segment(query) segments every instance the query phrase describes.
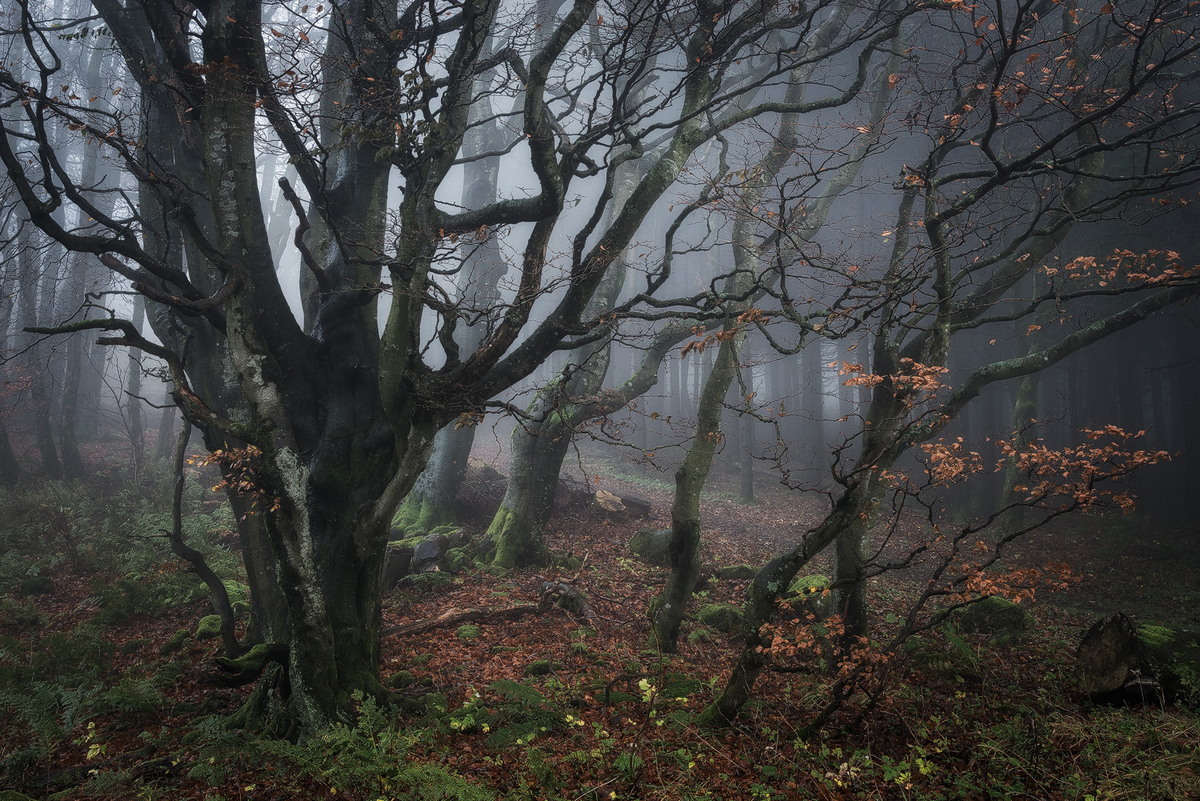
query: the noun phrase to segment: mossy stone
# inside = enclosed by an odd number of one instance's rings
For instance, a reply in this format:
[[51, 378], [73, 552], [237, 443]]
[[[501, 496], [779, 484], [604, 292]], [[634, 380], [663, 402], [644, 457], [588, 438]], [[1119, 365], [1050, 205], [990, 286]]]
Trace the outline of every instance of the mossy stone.
[[446, 572], [451, 573], [458, 573], [468, 569], [473, 566], [473, 560], [468, 548], [459, 547], [448, 549], [443, 558], [443, 565]]
[[1028, 617], [1023, 607], [995, 595], [968, 606], [958, 615], [957, 625], [963, 632], [989, 634], [992, 642], [1001, 644], [1013, 641], [1026, 632], [1029, 626]]
[[719, 580], [732, 581], [747, 581], [752, 580], [757, 573], [757, 568], [748, 564], [736, 564], [717, 568], [714, 572], [715, 577]]
[[23, 579], [20, 583], [19, 590], [22, 595], [39, 595], [49, 593], [53, 588], [53, 582], [49, 577], [41, 576], [33, 576]]
[[798, 577], [793, 580], [789, 586], [787, 595], [791, 597], [798, 596], [808, 596], [829, 589], [831, 585], [831, 581], [830, 577], [823, 575], [806, 575], [808, 576]]
[[211, 639], [221, 636], [221, 620], [220, 616], [215, 614], [203, 617], [199, 622], [195, 634], [196, 639], [200, 640]]
[[1151, 648], [1166, 648], [1176, 641], [1175, 631], [1165, 626], [1150, 624], [1143, 624], [1136, 627], [1137, 638], [1145, 645]]
[[569, 571], [578, 571], [582, 566], [583, 562], [581, 558], [573, 555], [568, 554], [559, 556], [554, 559], [554, 564], [561, 569]]
[[534, 676], [549, 675], [562, 665], [549, 659], [541, 659], [530, 663], [524, 670], [525, 675]]
[[161, 656], [166, 656], [176, 652], [182, 649], [191, 637], [191, 633], [186, 629], [179, 629], [171, 638], [162, 645], [159, 652]]
[[0, 790], [0, 801], [36, 801], [31, 797], [14, 790]]
[[234, 616], [240, 618], [247, 616], [250, 612], [250, 591], [248, 585], [238, 581], [230, 580], [223, 581]]
[[387, 680], [386, 684], [389, 688], [398, 690], [406, 688], [417, 683], [417, 680], [414, 674], [406, 670], [401, 670], [391, 675]]
[[642, 529], [635, 533], [629, 541], [629, 548], [632, 554], [642, 561], [652, 565], [663, 567], [670, 567], [670, 559], [669, 548], [671, 533], [671, 529]]
[[413, 574], [406, 578], [406, 582], [408, 582], [413, 589], [420, 590], [431, 590], [441, 588], [452, 584], [454, 580], [450, 573], [443, 571], [432, 571], [430, 572]]
[[697, 620], [702, 624], [727, 634], [732, 634], [740, 631], [744, 621], [742, 610], [730, 604], [708, 604], [700, 608], [697, 614]]
[[121, 652], [125, 654], [132, 654], [139, 651], [151, 641], [145, 638], [136, 638], [128, 641], [121, 646]]

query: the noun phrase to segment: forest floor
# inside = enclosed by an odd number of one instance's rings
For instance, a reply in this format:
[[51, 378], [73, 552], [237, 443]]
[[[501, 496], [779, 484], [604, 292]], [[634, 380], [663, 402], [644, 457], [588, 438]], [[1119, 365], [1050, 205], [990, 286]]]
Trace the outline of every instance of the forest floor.
[[[614, 472], [596, 486], [651, 501], [650, 519], [600, 514], [572, 500], [562, 503], [547, 536], [552, 551], [584, 560], [503, 575], [477, 569], [400, 589], [385, 599], [385, 629], [435, 617], [448, 609], [497, 610], [534, 601], [542, 580], [567, 581], [586, 595], [597, 614], [585, 625], [557, 608], [514, 620], [482, 621], [383, 639], [382, 672], [398, 688], [403, 710], [365, 704], [360, 722], [296, 744], [257, 738], [221, 726], [251, 690], [209, 684], [218, 641], [182, 637], [210, 610], [159, 542], [127, 539], [122, 561], [104, 557], [129, 530], [153, 530], [154, 516], [127, 515], [119, 535], [100, 519], [124, 502], [108, 493], [40, 492], [9, 500], [7, 539], [0, 577], [39, 574], [50, 582], [13, 588], [0, 602], [0, 784], [36, 798], [171, 799], [764, 799], [1200, 799], [1200, 717], [1174, 706], [1110, 707], [1091, 704], [1076, 689], [1073, 652], [1082, 634], [1102, 616], [1121, 610], [1142, 621], [1195, 629], [1200, 623], [1200, 532], [1090, 517], [1063, 521], [1013, 550], [1005, 562], [1016, 567], [1066, 561], [1079, 579], [1067, 589], [1025, 601], [1031, 627], [1019, 640], [1001, 644], [945, 626], [923, 633], [883, 662], [818, 735], [799, 736], [828, 698], [830, 678], [819, 672], [789, 672], [785, 656], [756, 684], [755, 699], [734, 726], [720, 731], [698, 727], [693, 719], [717, 693], [739, 648], [736, 640], [692, 620], [685, 624], [678, 655], [666, 656], [649, 647], [645, 609], [667, 573], [633, 559], [626, 544], [637, 528], [666, 526], [671, 495], [661, 476]], [[819, 502], [766, 486], [752, 505], [739, 503], [718, 484], [705, 505], [705, 566], [761, 565], [822, 514]], [[873, 587], [873, 631], [885, 636], [922, 580], [917, 570], [878, 578]], [[461, 508], [468, 531], [481, 535], [497, 494], [478, 484], [469, 488]], [[740, 603], [747, 582], [715, 579], [709, 570], [691, 611], [707, 604]], [[231, 546], [215, 503], [200, 498], [194, 529], [214, 538], [215, 554]], [[889, 546], [901, 555], [918, 543], [923, 528], [900, 526]], [[52, 562], [27, 555], [38, 549], [67, 553]], [[38, 520], [45, 527], [40, 543], [30, 533]], [[24, 575], [14, 572], [25, 548]], [[829, 569], [822, 559], [809, 572]]]

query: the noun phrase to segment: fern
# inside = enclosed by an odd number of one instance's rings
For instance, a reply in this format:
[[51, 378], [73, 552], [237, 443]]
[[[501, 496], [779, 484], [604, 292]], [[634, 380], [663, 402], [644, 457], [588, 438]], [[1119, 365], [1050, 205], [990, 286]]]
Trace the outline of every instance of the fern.
[[515, 703], [522, 704], [532, 707], [538, 707], [546, 704], [547, 700], [544, 695], [536, 689], [527, 685], [507, 679], [501, 679], [491, 684], [490, 689], [502, 698]]

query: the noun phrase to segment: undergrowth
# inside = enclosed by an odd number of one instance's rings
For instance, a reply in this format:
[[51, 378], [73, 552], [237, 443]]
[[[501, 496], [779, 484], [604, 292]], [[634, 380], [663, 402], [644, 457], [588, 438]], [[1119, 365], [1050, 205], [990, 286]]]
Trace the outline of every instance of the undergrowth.
[[[890, 678], [854, 695], [820, 734], [803, 738], [801, 730], [826, 701], [832, 678], [820, 671], [767, 674], [743, 717], [728, 731], [701, 730], [694, 721], [718, 690], [734, 644], [714, 630], [691, 622], [683, 658], [646, 652], [637, 609], [586, 628], [552, 617], [502, 633], [487, 622], [431, 634], [389, 653], [406, 680], [394, 684], [406, 703], [394, 707], [359, 698], [357, 719], [293, 741], [268, 739], [228, 728], [224, 722], [245, 695], [193, 682], [216, 648], [182, 637], [178, 649], [163, 652], [160, 646], [208, 612], [199, 583], [168, 553], [161, 483], [112, 493], [84, 485], [50, 484], [0, 496], [0, 572], [0, 783], [39, 798], [316, 799], [466, 801], [580, 801], [820, 798], [922, 800], [1042, 798], [1058, 801], [1185, 801], [1200, 787], [1200, 721], [1186, 708], [1091, 706], [1077, 694], [1070, 658], [1082, 622], [1044, 606], [1027, 633], [1008, 641], [966, 632], [949, 623], [916, 636], [889, 666]], [[388, 600], [406, 614], [425, 614], [449, 591], [478, 606], [518, 603], [523, 576], [438, 575], [443, 584]], [[194, 489], [188, 493], [187, 537], [229, 581], [238, 580], [237, 554], [225, 547], [233, 519], [208, 493]], [[644, 581], [648, 571], [631, 560], [616, 558], [588, 569], [607, 572], [616, 587]], [[875, 595], [884, 628], [906, 600], [900, 584]], [[721, 581], [704, 591], [703, 602], [737, 602]], [[461, 678], [488, 659], [486, 679]]]

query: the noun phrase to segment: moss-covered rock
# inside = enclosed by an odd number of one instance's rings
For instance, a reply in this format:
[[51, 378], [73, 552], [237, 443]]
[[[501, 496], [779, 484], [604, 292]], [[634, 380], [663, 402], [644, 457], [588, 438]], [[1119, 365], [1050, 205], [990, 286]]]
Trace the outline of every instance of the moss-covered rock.
[[524, 670], [525, 675], [534, 676], [546, 675], [551, 673], [562, 666], [561, 664], [548, 659], [541, 659], [530, 663]]
[[670, 567], [669, 547], [671, 534], [671, 529], [642, 529], [635, 533], [629, 541], [629, 547], [632, 554], [642, 561], [652, 565], [663, 567]]
[[1076, 654], [1080, 688], [1095, 700], [1105, 702], [1153, 704], [1180, 703], [1192, 706], [1200, 705], [1200, 633], [1153, 624], [1136, 625], [1127, 615], [1117, 613], [1097, 621], [1083, 637]]
[[150, 643], [150, 640], [145, 638], [134, 638], [121, 645], [121, 652], [124, 654], [134, 654]]
[[1151, 624], [1142, 624], [1137, 627], [1136, 634], [1145, 651], [1148, 662], [1160, 681], [1165, 698], [1194, 707], [1200, 706], [1200, 633]]
[[238, 581], [229, 580], [223, 582], [234, 616], [242, 619], [250, 614], [250, 591], [248, 585]]
[[184, 648], [186, 644], [191, 638], [191, 633], [186, 629], [178, 629], [174, 635], [161, 646], [159, 652], [161, 656], [167, 656]]
[[14, 790], [0, 790], [0, 801], [36, 801], [33, 798]]
[[453, 576], [447, 572], [441, 571], [433, 571], [431, 572], [414, 574], [409, 576], [405, 579], [405, 583], [415, 590], [425, 591], [434, 590], [448, 586], [454, 582]]
[[795, 578], [791, 583], [785, 596], [794, 605], [803, 605], [817, 620], [822, 620], [832, 615], [834, 611], [834, 599], [831, 591], [832, 581], [828, 575], [814, 574]]
[[468, 548], [462, 547], [448, 549], [443, 558], [443, 566], [445, 571], [453, 574], [462, 572], [471, 568], [474, 564], [472, 556]]
[[741, 630], [744, 620], [744, 616], [742, 610], [735, 606], [728, 604], [709, 604], [700, 608], [697, 614], [697, 620], [702, 624], [727, 634], [734, 634]]
[[53, 588], [53, 582], [49, 577], [41, 576], [31, 576], [22, 580], [19, 586], [19, 590], [22, 595], [39, 595], [49, 593]]
[[389, 688], [397, 690], [404, 689], [417, 683], [417, 679], [412, 672], [405, 670], [395, 672], [387, 679], [386, 684]]
[[990, 636], [990, 641], [997, 644], [1009, 643], [1021, 637], [1029, 628], [1028, 616], [1023, 607], [999, 596], [991, 596], [968, 606], [959, 613], [956, 623], [963, 632], [986, 634]]
[[195, 638], [199, 640], [212, 639], [221, 636], [221, 619], [219, 615], [212, 614], [204, 617], [200, 620], [195, 633]]
[[714, 572], [714, 576], [719, 580], [728, 581], [747, 581], [752, 580], [757, 573], [757, 568], [748, 564], [737, 564], [717, 568]]
[[553, 559], [553, 565], [567, 571], [577, 571], [582, 567], [583, 561], [580, 557], [569, 554], [565, 555], [558, 556]]

